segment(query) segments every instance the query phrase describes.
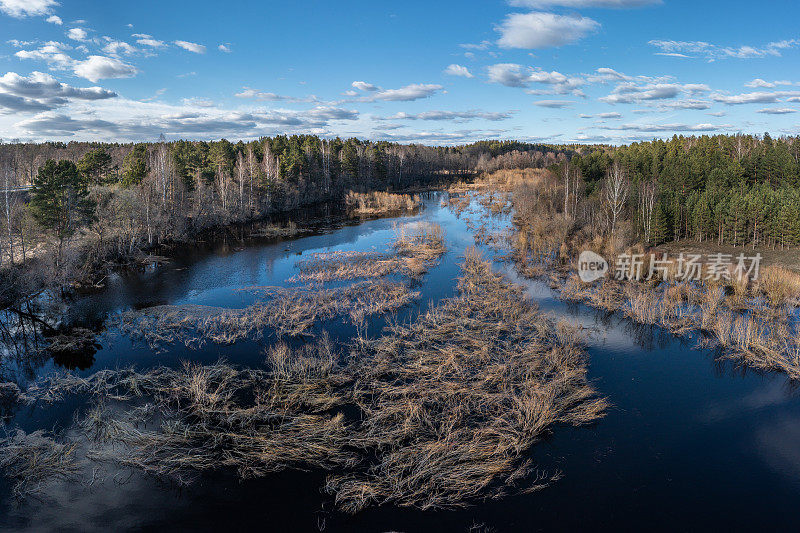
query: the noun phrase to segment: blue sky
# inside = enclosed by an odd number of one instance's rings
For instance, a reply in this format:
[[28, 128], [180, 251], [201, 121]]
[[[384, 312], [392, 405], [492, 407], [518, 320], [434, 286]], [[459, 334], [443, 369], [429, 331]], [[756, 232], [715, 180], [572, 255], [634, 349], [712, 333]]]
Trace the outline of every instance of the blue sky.
[[517, 0], [366, 2], [151, 1], [117, 2], [34, 0], [0, 0], [0, 138], [30, 140], [153, 140], [163, 133], [168, 139], [248, 139], [281, 133], [309, 133], [437, 144], [457, 144], [480, 139], [514, 139], [560, 143], [622, 143], [677, 134], [747, 133], [798, 134], [800, 102], [800, 7], [793, 1], [575, 0]]

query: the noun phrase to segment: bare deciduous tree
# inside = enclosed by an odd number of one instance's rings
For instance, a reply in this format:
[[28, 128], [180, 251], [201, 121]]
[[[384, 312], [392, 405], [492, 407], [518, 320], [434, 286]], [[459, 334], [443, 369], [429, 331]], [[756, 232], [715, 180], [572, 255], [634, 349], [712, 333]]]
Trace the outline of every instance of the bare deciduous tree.
[[606, 208], [607, 220], [610, 233], [612, 248], [615, 246], [615, 236], [618, 222], [624, 209], [629, 190], [629, 184], [626, 172], [620, 164], [619, 161], [615, 161], [607, 173], [602, 195], [605, 208]]

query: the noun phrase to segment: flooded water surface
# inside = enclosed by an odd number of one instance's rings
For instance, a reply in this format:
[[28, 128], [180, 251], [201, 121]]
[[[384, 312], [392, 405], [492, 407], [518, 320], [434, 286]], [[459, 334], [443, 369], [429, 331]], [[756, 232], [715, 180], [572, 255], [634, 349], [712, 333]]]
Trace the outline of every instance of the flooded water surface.
[[[793, 506], [800, 501], [800, 392], [782, 375], [751, 372], [719, 360], [712, 350], [698, 349], [696, 338], [677, 338], [657, 328], [639, 326], [623, 318], [557, 300], [545, 285], [518, 278], [510, 265], [498, 261], [495, 268], [523, 286], [544, 312], [584, 327], [588, 335], [589, 379], [611, 406], [606, 416], [588, 427], [557, 427], [531, 450], [531, 458], [543, 474], [562, 473], [561, 479], [536, 492], [473, 505], [457, 511], [424, 511], [386, 506], [370, 508], [353, 516], [335, 511], [332, 497], [322, 492], [326, 471], [285, 471], [241, 482], [233, 471], [207, 474], [190, 486], [181, 489], [140, 474], [123, 470], [103, 472], [83, 484], [55, 482], [39, 498], [16, 502], [7, 481], [0, 481], [0, 528], [7, 530], [179, 530], [264, 529], [283, 531], [527, 531], [587, 528], [671, 530], [696, 529], [798, 529], [800, 520]], [[158, 351], [115, 330], [114, 319], [123, 311], [161, 305], [194, 304], [239, 309], [253, 303], [252, 295], [239, 289], [254, 286], [293, 286], [289, 279], [297, 274], [297, 262], [318, 251], [386, 251], [395, 238], [397, 225], [426, 221], [440, 223], [446, 234], [447, 253], [413, 287], [422, 297], [393, 316], [370, 319], [365, 335], [376, 336], [389, 321], [407, 321], [453, 293], [464, 251], [475, 243], [469, 221], [440, 206], [440, 195], [430, 195], [419, 214], [331, 227], [297, 239], [277, 241], [253, 240], [218, 242], [176, 255], [170, 262], [142, 272], [113, 275], [100, 293], [77, 297], [68, 310], [69, 319], [101, 331], [96, 352], [78, 361], [28, 360], [6, 354], [0, 381], [15, 381], [22, 386], [67, 365], [80, 376], [131, 365], [141, 370], [160, 365], [176, 367], [183, 361], [213, 363], [223, 359], [236, 365], [259, 367], [275, 338], [242, 341], [226, 346], [207, 344], [198, 350], [172, 345]], [[48, 406], [22, 407], [7, 422], [8, 428], [70, 430], [75, 411], [85, 407], [79, 398]], [[353, 324], [338, 318], [317, 323], [313, 332], [327, 331], [336, 343], [346, 343], [359, 332]], [[505, 223], [502, 217], [488, 221], [496, 231]]]

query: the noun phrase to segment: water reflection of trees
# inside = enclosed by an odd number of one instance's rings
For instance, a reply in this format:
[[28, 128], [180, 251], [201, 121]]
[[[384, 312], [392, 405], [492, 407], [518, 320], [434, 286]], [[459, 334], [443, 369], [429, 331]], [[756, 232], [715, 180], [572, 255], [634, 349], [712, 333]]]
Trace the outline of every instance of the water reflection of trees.
[[19, 383], [36, 378], [40, 368], [52, 359], [56, 365], [73, 370], [77, 369], [86, 370], [94, 364], [94, 357], [99, 346], [95, 342], [96, 335], [92, 330], [84, 328], [74, 328], [60, 332], [43, 318], [41, 313], [27, 303], [23, 309], [0, 309], [0, 382], [8, 382]]

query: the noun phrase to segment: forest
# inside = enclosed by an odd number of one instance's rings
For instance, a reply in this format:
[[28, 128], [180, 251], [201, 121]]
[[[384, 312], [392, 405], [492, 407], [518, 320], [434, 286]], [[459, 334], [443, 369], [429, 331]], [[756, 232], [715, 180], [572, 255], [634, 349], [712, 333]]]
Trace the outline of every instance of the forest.
[[343, 203], [349, 192], [427, 190], [474, 173], [502, 168], [548, 167], [566, 159], [569, 150], [559, 147], [511, 142], [483, 142], [461, 147], [434, 147], [298, 135], [264, 138], [248, 143], [185, 141], [128, 144], [110, 143], [59, 143], [25, 144], [16, 142], [0, 144], [0, 186], [3, 217], [0, 226], [0, 266], [4, 282], [0, 300], [8, 300], [42, 286], [64, 286], [76, 280], [92, 281], [113, 266], [166, 243], [187, 242], [203, 231], [261, 219], [275, 213], [289, 213], [303, 207], [326, 202]]
[[800, 245], [800, 140], [795, 137], [777, 138], [753, 135], [682, 137], [619, 146], [595, 145], [547, 145], [508, 141], [484, 141], [462, 146], [438, 147], [299, 135], [264, 138], [250, 142], [163, 140], [151, 143], [0, 143], [0, 185], [3, 216], [0, 225], [0, 264], [5, 283], [0, 299], [8, 300], [35, 287], [63, 286], [80, 279], [92, 281], [114, 265], [165, 244], [189, 241], [202, 231], [255, 220], [323, 202], [343, 203], [349, 192], [432, 190], [460, 180], [505, 169], [549, 169], [560, 185], [558, 205], [564, 216], [602, 230], [605, 237], [626, 233], [620, 243], [654, 245], [682, 239], [740, 246], [783, 248]]

